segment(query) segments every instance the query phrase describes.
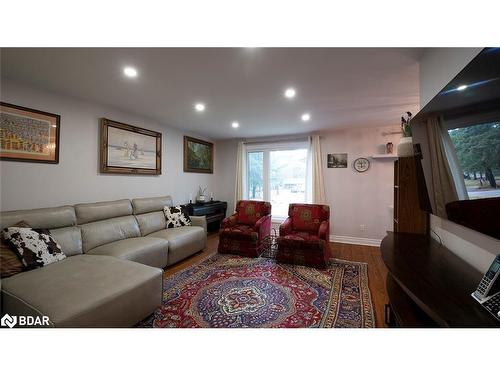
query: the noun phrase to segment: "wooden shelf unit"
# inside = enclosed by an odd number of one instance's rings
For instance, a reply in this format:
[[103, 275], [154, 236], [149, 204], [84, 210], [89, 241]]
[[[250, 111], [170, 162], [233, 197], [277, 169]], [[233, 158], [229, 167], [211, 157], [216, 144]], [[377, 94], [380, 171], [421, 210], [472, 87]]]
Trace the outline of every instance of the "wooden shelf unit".
[[415, 161], [414, 157], [400, 157], [394, 163], [394, 216], [393, 220], [394, 224], [394, 232], [407, 233], [428, 234], [429, 228], [429, 217], [428, 213], [420, 209]]

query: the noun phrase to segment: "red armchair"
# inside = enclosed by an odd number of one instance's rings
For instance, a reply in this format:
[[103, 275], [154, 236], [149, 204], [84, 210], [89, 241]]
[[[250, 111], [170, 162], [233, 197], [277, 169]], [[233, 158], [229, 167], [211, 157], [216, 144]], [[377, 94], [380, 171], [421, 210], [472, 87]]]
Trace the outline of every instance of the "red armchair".
[[298, 264], [319, 268], [326, 268], [330, 256], [329, 239], [329, 221], [330, 211], [329, 206], [324, 205], [306, 204], [290, 204], [288, 213], [289, 217], [281, 224], [279, 230], [277, 260], [278, 262]]
[[259, 257], [263, 250], [264, 239], [270, 235], [271, 223], [271, 205], [269, 202], [242, 200], [237, 203], [235, 213], [223, 220], [219, 234], [219, 239], [218, 252], [236, 254], [249, 257]]

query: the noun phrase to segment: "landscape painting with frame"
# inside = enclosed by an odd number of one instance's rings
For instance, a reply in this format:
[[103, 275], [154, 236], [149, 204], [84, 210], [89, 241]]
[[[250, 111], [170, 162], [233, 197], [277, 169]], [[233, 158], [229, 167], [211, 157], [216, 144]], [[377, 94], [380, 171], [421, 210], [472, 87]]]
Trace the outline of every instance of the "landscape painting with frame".
[[213, 173], [213, 166], [214, 148], [213, 143], [190, 137], [184, 135], [184, 172], [207, 173]]
[[6, 103], [0, 101], [0, 159], [5, 160], [28, 162], [47, 163], [59, 164], [60, 115], [50, 113]]
[[161, 153], [162, 137], [161, 133], [118, 122], [103, 118], [101, 121], [100, 173], [106, 173], [129, 174], [152, 174], [157, 175], [161, 174]]

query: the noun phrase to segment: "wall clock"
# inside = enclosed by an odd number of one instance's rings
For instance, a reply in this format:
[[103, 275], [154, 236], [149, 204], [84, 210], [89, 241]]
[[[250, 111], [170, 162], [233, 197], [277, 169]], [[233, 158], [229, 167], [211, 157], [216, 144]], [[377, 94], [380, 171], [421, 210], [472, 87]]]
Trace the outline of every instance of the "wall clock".
[[353, 166], [356, 171], [362, 173], [360, 172], [364, 172], [368, 170], [370, 166], [370, 162], [368, 159], [364, 158], [358, 158], [353, 162]]

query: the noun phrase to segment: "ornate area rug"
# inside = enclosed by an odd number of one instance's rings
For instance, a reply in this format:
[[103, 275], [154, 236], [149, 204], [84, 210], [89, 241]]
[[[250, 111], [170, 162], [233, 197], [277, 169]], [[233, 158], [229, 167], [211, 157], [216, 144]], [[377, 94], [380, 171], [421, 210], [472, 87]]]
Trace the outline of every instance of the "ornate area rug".
[[327, 270], [319, 270], [309, 267], [278, 264], [273, 259], [259, 258], [247, 258], [236, 256], [216, 254], [204, 261], [174, 275], [164, 278], [164, 298], [162, 306], [150, 317], [141, 323], [138, 327], [159, 327], [180, 328], [203, 327], [213, 328], [272, 327], [276, 328], [335, 327], [353, 328], [358, 327], [375, 327], [375, 321], [370, 293], [368, 286], [367, 264], [337, 260], [332, 260]]

